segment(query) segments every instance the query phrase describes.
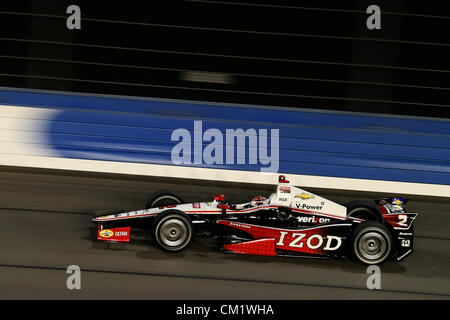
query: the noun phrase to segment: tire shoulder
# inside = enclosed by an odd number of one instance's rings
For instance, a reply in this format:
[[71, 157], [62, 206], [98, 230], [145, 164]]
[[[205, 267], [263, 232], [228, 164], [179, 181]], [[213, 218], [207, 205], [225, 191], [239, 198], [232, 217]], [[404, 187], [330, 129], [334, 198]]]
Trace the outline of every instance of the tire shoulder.
[[171, 196], [177, 198], [178, 201], [179, 199], [179, 203], [184, 203], [184, 201], [182, 197], [180, 195], [173, 191], [169, 190], [160, 190], [152, 194], [146, 199], [145, 203], [145, 207], [146, 209], [150, 208], [152, 203], [159, 198], [165, 195]]

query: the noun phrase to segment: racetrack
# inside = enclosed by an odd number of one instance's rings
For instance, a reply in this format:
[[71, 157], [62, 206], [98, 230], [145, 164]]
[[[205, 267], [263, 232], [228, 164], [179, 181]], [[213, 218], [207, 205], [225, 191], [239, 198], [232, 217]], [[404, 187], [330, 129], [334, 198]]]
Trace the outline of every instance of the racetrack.
[[[129, 244], [105, 244], [94, 241], [95, 230], [89, 222], [95, 211], [113, 209], [128, 210], [142, 208], [146, 197], [153, 192], [162, 189], [172, 189], [185, 196], [186, 201], [210, 200], [214, 194], [225, 193], [231, 202], [245, 201], [258, 194], [269, 195], [274, 186], [224, 184], [220, 185], [198, 181], [185, 181], [137, 176], [97, 175], [73, 172], [5, 168], [0, 169], [0, 233], [2, 237], [0, 244], [0, 299], [7, 299], [391, 299], [450, 299], [450, 201], [443, 198], [413, 197], [408, 206], [409, 211], [421, 212], [416, 222], [415, 252], [403, 263], [389, 262], [381, 266], [381, 290], [368, 290], [366, 267], [351, 261], [271, 257], [243, 256], [223, 253], [195, 241], [187, 251], [175, 254], [164, 252], [149, 243], [149, 235], [144, 232], [136, 233]], [[375, 194], [310, 189], [340, 203], [352, 199], [370, 199], [383, 195]], [[81, 269], [81, 290], [67, 290], [66, 285], [68, 265], [78, 265]]]

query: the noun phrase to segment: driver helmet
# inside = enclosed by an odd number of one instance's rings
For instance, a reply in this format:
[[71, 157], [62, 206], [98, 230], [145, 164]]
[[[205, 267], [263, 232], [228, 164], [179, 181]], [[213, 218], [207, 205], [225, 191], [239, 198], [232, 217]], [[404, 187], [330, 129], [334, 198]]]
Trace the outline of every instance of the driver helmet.
[[263, 204], [266, 199], [265, 197], [261, 196], [257, 196], [252, 199], [251, 204], [253, 206], [257, 206]]

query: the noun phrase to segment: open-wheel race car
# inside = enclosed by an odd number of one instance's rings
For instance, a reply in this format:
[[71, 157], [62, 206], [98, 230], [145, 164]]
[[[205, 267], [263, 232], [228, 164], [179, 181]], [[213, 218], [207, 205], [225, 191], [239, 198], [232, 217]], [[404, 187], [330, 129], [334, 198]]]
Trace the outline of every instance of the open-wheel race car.
[[155, 243], [164, 250], [175, 252], [185, 249], [190, 243], [194, 235], [202, 235], [215, 239], [222, 250], [234, 253], [270, 256], [303, 256], [329, 258], [349, 257], [365, 264], [380, 264], [390, 259], [400, 261], [412, 253], [414, 236], [413, 222], [419, 213], [407, 213], [404, 207], [408, 199], [397, 197], [378, 199], [373, 203], [364, 201], [354, 201], [344, 205], [339, 204], [294, 186], [283, 176], [279, 176], [279, 181], [275, 191], [267, 198], [262, 196], [254, 197], [250, 202], [239, 204], [228, 203], [223, 195], [215, 196], [213, 201], [207, 202], [184, 203], [183, 199], [172, 191], [161, 191], [150, 196], [146, 203], [146, 208], [141, 210], [111, 214], [94, 217], [91, 221], [98, 226], [97, 239], [109, 242], [129, 242], [131, 228], [140, 228], [149, 230]]

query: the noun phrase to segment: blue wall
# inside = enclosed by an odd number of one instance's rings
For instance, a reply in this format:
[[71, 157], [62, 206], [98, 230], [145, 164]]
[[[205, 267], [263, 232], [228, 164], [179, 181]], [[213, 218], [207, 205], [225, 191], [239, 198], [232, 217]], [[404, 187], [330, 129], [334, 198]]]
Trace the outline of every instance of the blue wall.
[[[226, 128], [280, 129], [280, 161], [279, 172], [311, 175], [443, 184], [450, 185], [450, 121], [445, 121], [356, 114], [268, 108], [230, 106], [226, 105], [150, 99], [140, 99], [62, 94], [8, 90], [0, 90], [0, 104], [61, 109], [47, 129], [49, 148], [56, 150], [61, 157], [161, 164], [172, 164], [170, 153], [176, 143], [169, 140], [174, 129], [183, 128], [193, 131], [193, 120], [203, 120], [203, 131], [209, 128], [218, 128], [224, 133]], [[247, 160], [245, 165], [195, 165], [206, 167], [259, 171], [262, 165], [250, 165]]]

